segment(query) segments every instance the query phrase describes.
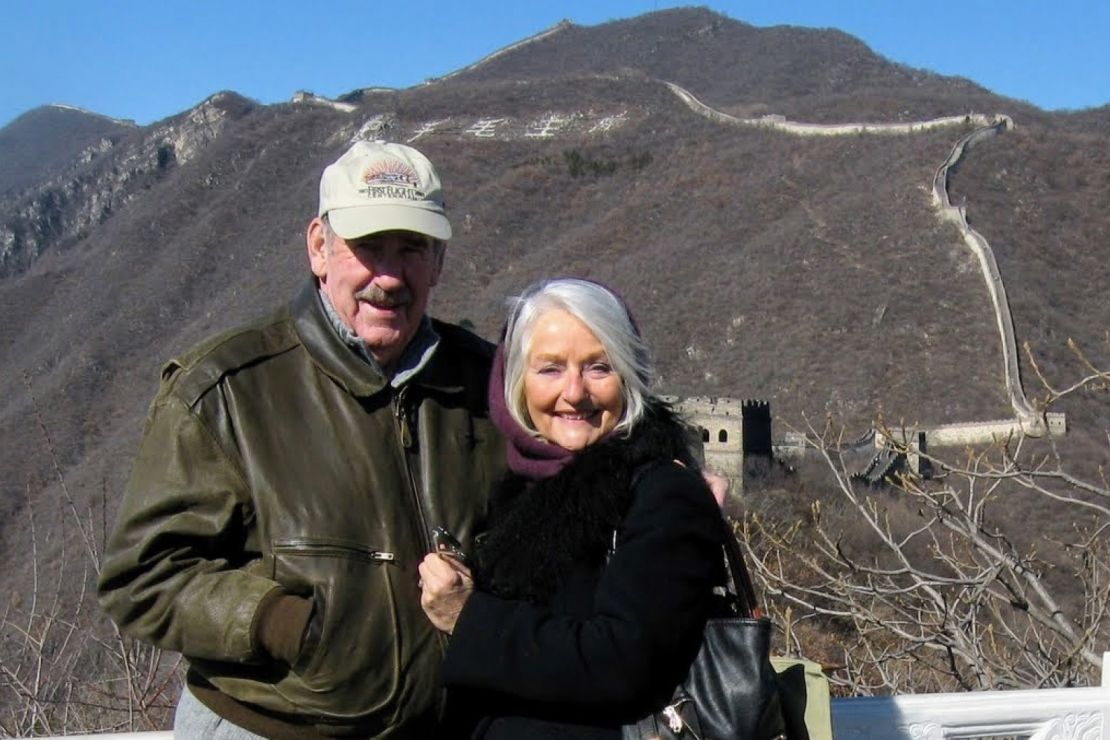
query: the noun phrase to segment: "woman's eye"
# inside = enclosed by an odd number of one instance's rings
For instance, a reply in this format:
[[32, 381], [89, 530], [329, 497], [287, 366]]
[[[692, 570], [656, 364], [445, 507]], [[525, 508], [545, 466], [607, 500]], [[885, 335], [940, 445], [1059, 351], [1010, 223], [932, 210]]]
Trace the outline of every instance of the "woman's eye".
[[561, 372], [562, 368], [556, 365], [545, 365], [537, 369], [537, 373], [545, 375], [555, 375]]
[[596, 377], [608, 376], [612, 371], [612, 369], [610, 365], [606, 363], [594, 363], [588, 367], [588, 372], [589, 372]]

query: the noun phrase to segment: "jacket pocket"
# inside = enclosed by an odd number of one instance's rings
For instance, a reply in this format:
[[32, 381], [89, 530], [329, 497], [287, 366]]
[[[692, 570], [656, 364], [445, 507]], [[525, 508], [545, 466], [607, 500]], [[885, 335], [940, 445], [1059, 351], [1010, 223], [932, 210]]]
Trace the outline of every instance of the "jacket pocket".
[[278, 683], [277, 689], [286, 699], [314, 715], [333, 718], [361, 716], [387, 708], [395, 698], [400, 682], [401, 657], [398, 641], [400, 628], [394, 579], [394, 553], [341, 539], [303, 537], [272, 542], [274, 578], [291, 592], [313, 597], [316, 610], [292, 675]]
[[275, 558], [275, 578], [277, 575], [278, 561], [283, 555], [290, 558], [307, 557], [353, 559], [373, 563], [386, 563], [395, 561], [396, 557], [394, 553], [334, 538], [316, 538], [302, 537], [275, 541], [272, 546]]

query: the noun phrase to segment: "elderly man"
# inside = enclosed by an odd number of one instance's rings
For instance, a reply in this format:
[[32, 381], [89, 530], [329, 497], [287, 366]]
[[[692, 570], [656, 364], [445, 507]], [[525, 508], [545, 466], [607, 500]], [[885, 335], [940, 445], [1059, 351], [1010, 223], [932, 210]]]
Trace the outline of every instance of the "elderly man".
[[306, 242], [312, 277], [289, 305], [255, 323], [215, 337], [166, 364], [103, 565], [98, 591], [102, 607], [128, 634], [187, 656], [190, 670], [174, 724], [177, 737], [431, 737], [443, 712], [438, 670], [445, 642], [421, 611], [416, 570], [434, 527], [444, 526], [467, 542], [480, 525], [486, 493], [503, 466], [503, 448], [487, 417], [486, 388], [492, 354], [490, 345], [461, 328], [425, 317], [426, 302], [439, 277], [450, 230], [438, 177], [429, 161], [412, 147], [359, 141], [322, 173], [318, 216], [307, 225]]

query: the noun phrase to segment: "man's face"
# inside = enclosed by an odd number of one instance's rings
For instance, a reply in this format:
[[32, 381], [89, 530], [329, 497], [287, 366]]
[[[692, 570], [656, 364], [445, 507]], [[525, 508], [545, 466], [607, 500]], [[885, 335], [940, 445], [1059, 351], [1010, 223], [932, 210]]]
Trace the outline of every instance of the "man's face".
[[312, 272], [317, 276], [321, 287], [345, 324], [366, 342], [374, 359], [383, 367], [391, 366], [400, 356], [416, 332], [424, 315], [431, 288], [438, 282], [443, 256], [442, 247], [437, 247], [431, 238], [419, 233], [404, 231], [381, 232], [348, 241], [330, 231], [318, 217], [310, 223], [306, 234]]

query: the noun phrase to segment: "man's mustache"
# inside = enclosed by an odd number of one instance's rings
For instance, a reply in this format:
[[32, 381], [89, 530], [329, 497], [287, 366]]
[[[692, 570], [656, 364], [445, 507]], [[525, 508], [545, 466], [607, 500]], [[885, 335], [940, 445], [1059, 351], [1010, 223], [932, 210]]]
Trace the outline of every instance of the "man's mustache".
[[407, 304], [412, 302], [412, 292], [405, 286], [392, 291], [388, 291], [374, 284], [372, 284], [354, 294], [355, 300], [366, 302], [376, 306], [390, 308]]

